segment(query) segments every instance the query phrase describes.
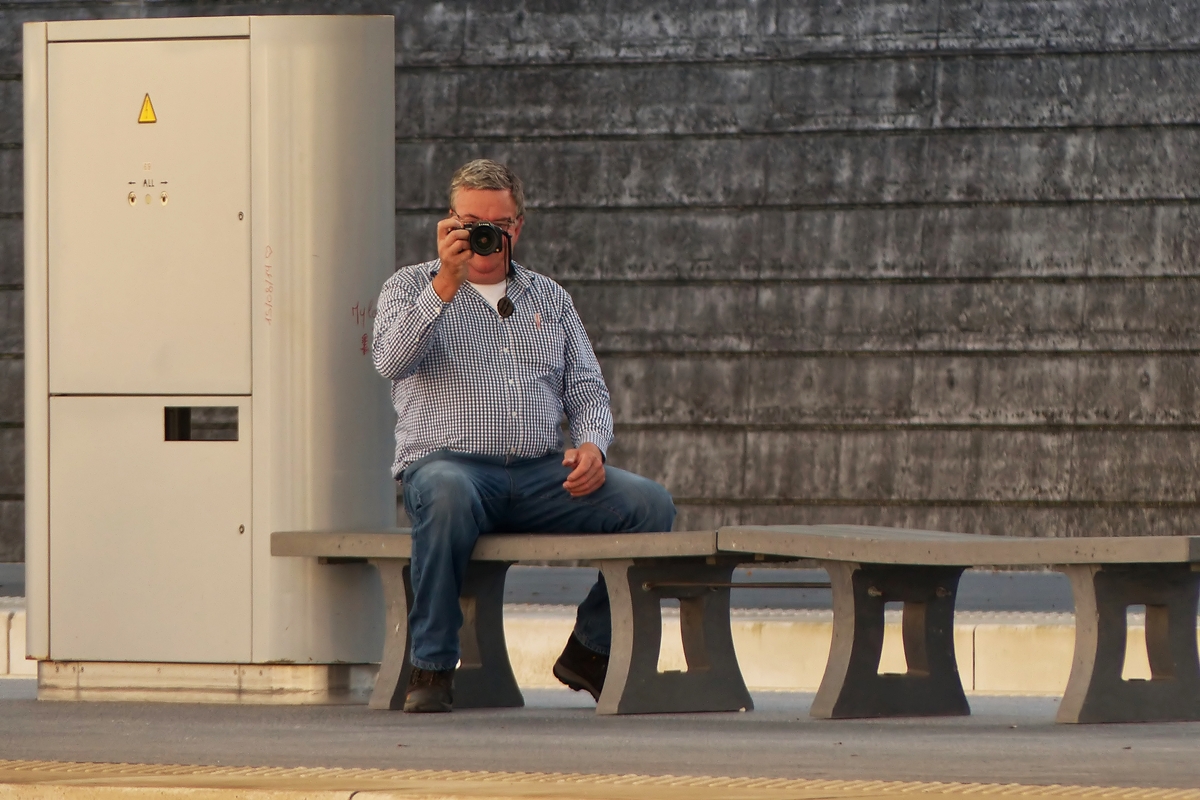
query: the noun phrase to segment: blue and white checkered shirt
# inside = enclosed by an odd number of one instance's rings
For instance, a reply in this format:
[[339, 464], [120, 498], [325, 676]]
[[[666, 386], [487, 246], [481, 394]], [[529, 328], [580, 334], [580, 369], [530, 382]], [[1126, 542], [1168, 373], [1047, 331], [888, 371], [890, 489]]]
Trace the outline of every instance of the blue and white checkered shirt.
[[610, 396], [589, 339], [568, 293], [553, 280], [514, 264], [507, 291], [515, 312], [505, 320], [472, 286], [464, 283], [450, 303], [443, 303], [431, 284], [441, 263], [437, 260], [399, 269], [384, 285], [377, 306], [372, 346], [375, 369], [392, 381], [391, 398], [397, 412], [395, 478], [415, 460], [440, 449], [483, 455], [530, 458], [563, 451], [561, 420], [565, 412], [574, 446], [591, 441], [605, 454], [613, 436]]

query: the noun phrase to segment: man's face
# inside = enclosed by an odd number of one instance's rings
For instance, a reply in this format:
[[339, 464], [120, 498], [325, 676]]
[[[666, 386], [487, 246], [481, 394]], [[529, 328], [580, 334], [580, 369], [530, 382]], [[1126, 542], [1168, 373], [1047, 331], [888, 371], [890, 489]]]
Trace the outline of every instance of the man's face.
[[[516, 206], [510, 191], [481, 189], [460, 188], [454, 196], [451, 212], [463, 225], [474, 222], [491, 222], [511, 234], [511, 245], [515, 249], [524, 220], [516, 218]], [[468, 281], [479, 284], [494, 284], [504, 281], [508, 263], [508, 248], [502, 248], [499, 252], [484, 256], [472, 253], [468, 262]]]

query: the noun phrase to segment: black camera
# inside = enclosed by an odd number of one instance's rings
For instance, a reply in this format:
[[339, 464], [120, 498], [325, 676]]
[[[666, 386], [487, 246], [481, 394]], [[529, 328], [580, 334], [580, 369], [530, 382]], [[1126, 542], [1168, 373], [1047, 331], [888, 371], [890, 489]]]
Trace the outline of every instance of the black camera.
[[485, 256], [501, 251], [504, 245], [504, 238], [509, 235], [499, 227], [489, 222], [465, 223], [464, 228], [469, 231], [469, 244], [472, 251], [478, 255]]

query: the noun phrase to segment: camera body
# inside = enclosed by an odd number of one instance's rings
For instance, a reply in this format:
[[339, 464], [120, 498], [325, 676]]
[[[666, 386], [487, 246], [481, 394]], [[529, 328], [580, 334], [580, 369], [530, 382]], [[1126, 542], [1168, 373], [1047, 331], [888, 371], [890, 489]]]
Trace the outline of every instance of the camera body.
[[503, 250], [505, 238], [510, 235], [499, 227], [489, 222], [472, 222], [463, 226], [469, 233], [469, 241], [470, 249], [475, 253], [482, 256], [490, 255]]

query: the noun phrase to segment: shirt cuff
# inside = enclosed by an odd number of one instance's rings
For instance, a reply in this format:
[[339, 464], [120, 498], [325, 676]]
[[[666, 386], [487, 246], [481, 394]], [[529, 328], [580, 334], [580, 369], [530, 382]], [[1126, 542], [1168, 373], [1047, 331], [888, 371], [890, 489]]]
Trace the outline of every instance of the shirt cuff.
[[583, 433], [575, 445], [576, 450], [584, 443], [592, 443], [600, 450], [603, 461], [607, 463], [607, 449], [611, 441], [611, 437], [606, 437], [600, 434], [595, 434]]
[[434, 288], [431, 281], [422, 291], [418, 296], [415, 305], [419, 310], [424, 318], [432, 320], [439, 316], [442, 312], [449, 304], [443, 301]]

